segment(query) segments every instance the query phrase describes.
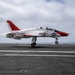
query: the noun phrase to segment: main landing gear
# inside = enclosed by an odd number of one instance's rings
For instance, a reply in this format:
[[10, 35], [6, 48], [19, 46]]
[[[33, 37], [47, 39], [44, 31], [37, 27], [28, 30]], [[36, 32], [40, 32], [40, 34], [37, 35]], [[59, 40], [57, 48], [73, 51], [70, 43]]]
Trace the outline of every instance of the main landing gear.
[[36, 43], [34, 41], [32, 44], [31, 42], [31, 47], [35, 47]]
[[57, 37], [55, 43], [56, 45], [59, 44], [58, 39]]
[[32, 39], [31, 47], [35, 47], [37, 39], [38, 38], [34, 37]]

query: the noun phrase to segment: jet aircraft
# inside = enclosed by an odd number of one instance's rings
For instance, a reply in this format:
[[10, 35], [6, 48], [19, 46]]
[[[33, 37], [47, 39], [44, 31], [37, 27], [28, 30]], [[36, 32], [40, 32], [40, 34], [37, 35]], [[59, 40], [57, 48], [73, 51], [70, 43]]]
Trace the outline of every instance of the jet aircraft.
[[7, 21], [8, 25], [11, 30], [11, 32], [6, 33], [6, 37], [9, 38], [16, 39], [17, 40], [21, 40], [22, 38], [26, 38], [24, 39], [28, 38], [32, 38], [32, 41], [31, 46], [34, 47], [35, 47], [37, 39], [37, 37], [48, 37], [55, 38], [55, 44], [58, 44], [59, 43], [58, 40], [59, 37], [65, 37], [69, 35], [69, 33], [64, 32], [51, 28], [46, 27], [46, 28], [41, 27], [37, 27], [25, 29], [21, 29], [15, 25], [12, 21], [8, 20]]

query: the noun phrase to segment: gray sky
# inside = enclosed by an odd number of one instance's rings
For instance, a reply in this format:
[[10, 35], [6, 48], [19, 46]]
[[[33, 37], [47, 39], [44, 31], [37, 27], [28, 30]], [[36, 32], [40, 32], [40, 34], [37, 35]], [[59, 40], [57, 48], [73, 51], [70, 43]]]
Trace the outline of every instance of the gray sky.
[[[70, 33], [74, 33], [69, 35], [71, 36], [69, 36], [64, 38], [59, 39], [60, 44], [62, 42], [74, 42], [75, 44], [75, 0], [0, 0], [0, 33], [4, 33], [9, 31], [8, 27], [7, 26], [6, 20], [8, 20], [8, 19], [12, 21], [19, 27], [22, 29], [33, 27], [40, 27], [38, 26], [49, 27], [54, 28], [58, 30], [63, 31]], [[14, 42], [12, 43], [22, 43], [22, 42], [24, 43], [29, 42], [30, 44], [31, 40], [32, 39], [23, 39], [19, 41], [11, 39], [6, 38], [3, 36], [1, 36], [0, 39], [0, 43], [8, 42], [10, 43]], [[50, 43], [55, 41], [55, 39], [49, 38], [39, 38], [37, 42], [43, 42]]]

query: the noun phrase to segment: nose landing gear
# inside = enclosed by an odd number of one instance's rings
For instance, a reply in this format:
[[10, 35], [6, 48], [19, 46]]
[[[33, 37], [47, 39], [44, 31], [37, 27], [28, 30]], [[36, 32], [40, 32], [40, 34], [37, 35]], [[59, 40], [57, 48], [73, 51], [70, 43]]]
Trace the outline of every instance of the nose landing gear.
[[55, 43], [56, 45], [59, 44], [58, 39], [57, 37]]

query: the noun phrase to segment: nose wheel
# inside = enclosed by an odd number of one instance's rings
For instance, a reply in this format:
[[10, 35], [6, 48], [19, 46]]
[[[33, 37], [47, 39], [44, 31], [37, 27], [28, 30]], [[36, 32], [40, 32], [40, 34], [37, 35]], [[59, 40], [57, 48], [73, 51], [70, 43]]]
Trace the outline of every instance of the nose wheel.
[[58, 39], [57, 37], [55, 43], [56, 45], [59, 44]]
[[59, 42], [57, 41], [55, 41], [55, 44], [59, 44]]

